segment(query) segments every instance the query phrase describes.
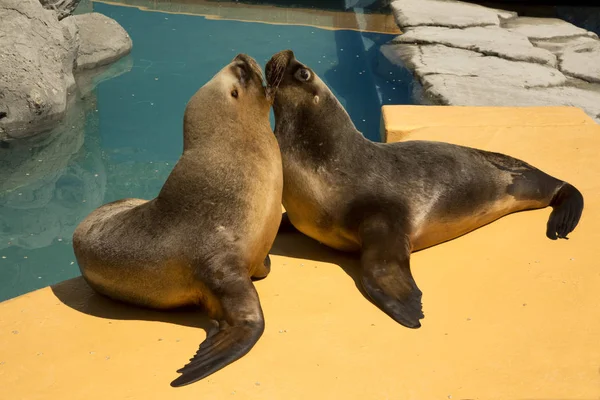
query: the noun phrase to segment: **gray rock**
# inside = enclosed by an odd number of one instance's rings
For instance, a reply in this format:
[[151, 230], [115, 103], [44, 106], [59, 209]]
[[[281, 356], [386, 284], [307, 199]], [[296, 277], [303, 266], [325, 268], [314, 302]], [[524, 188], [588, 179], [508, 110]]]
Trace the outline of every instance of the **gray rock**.
[[566, 74], [590, 82], [600, 83], [600, 41], [596, 41], [592, 44], [588, 43], [582, 43], [581, 45], [572, 47], [567, 51], [563, 52], [560, 57], [560, 69]]
[[562, 20], [553, 18], [518, 17], [504, 22], [503, 27], [511, 31], [519, 33], [526, 36], [531, 39], [544, 39], [565, 38], [581, 36], [585, 36], [597, 38], [597, 35], [593, 33]]
[[65, 115], [68, 92], [73, 89], [75, 81], [72, 74], [73, 64], [78, 47], [78, 36], [73, 24], [65, 20], [59, 22], [54, 11], [45, 10], [37, 0], [1, 0], [0, 5], [0, 69], [0, 115], [4, 116], [0, 121], [0, 139], [8, 137], [24, 137], [50, 128]]
[[75, 9], [76, 9], [78, 5], [81, 0], [39, 0], [43, 7], [47, 9], [52, 10], [56, 12], [59, 20], [61, 20], [66, 17], [72, 14]]
[[496, 56], [510, 60], [534, 62], [556, 66], [556, 56], [547, 50], [534, 47], [526, 36], [497, 27], [471, 27], [462, 29], [428, 26], [424, 26], [409, 29], [392, 41], [398, 43], [427, 44], [441, 44], [451, 47], [475, 51], [487, 55]]
[[102, 14], [96, 13], [90, 13], [73, 16], [69, 18], [74, 20], [78, 27], [81, 40], [77, 57], [77, 69], [86, 69], [93, 68], [111, 63], [117, 60], [130, 52], [132, 47], [132, 42], [130, 37], [124, 29], [114, 20]]
[[100, 14], [94, 13], [69, 17], [59, 21], [56, 12], [44, 9], [38, 0], [0, 0], [0, 140], [22, 138], [51, 130], [64, 118], [69, 96], [75, 90], [74, 67], [86, 69], [108, 64], [130, 52], [131, 40], [129, 36], [117, 22]]
[[592, 83], [576, 78], [567, 76], [567, 85], [564, 85], [570, 87], [574, 87], [595, 92], [600, 93], [600, 84], [596, 83]]
[[469, 106], [555, 106], [559, 105], [579, 107], [598, 122], [600, 122], [600, 91], [589, 90], [568, 86], [544, 88], [533, 88], [527, 89], [491, 81], [478, 77], [468, 77], [451, 75], [437, 74], [425, 76], [422, 80], [425, 92], [431, 99], [439, 104]]
[[74, 77], [73, 70], [76, 63], [76, 59], [80, 44], [80, 39], [78, 27], [73, 20], [66, 19], [60, 22], [64, 30], [66, 29], [69, 34], [65, 36], [70, 39], [65, 42], [64, 46], [69, 49], [66, 56], [62, 62], [62, 71], [64, 71], [64, 77], [67, 83], [67, 90], [71, 91], [76, 83]]
[[92, 0], [81, 0], [79, 3], [77, 8], [73, 11], [73, 15], [77, 15], [82, 14], [89, 13], [93, 12], [93, 4]]
[[381, 52], [390, 62], [408, 67], [420, 78], [435, 74], [485, 78], [490, 83], [494, 82], [501, 85], [525, 87], [545, 87], [566, 84], [566, 77], [558, 70], [548, 66], [523, 62], [505, 60], [497, 57], [485, 56], [478, 53], [466, 50], [453, 48], [441, 45], [429, 45], [419, 46], [407, 44], [388, 44], [381, 47]]
[[459, 28], [478, 26], [500, 25], [500, 18], [507, 19], [514, 17], [515, 13], [487, 8], [473, 4], [455, 1], [433, 0], [397, 0], [390, 3], [397, 22], [401, 29], [417, 26], [441, 26]]
[[593, 47], [598, 40], [588, 36], [577, 36], [575, 37], [545, 39], [531, 39], [531, 43], [537, 47], [548, 50], [558, 56], [567, 51], [569, 51], [574, 48], [580, 49], [583, 47], [588, 46]]
[[413, 71], [418, 65], [418, 59], [416, 64], [414, 60], [422, 54], [418, 46], [414, 45], [402, 44], [391, 42], [380, 47], [380, 52], [388, 64], [394, 65], [407, 68]]

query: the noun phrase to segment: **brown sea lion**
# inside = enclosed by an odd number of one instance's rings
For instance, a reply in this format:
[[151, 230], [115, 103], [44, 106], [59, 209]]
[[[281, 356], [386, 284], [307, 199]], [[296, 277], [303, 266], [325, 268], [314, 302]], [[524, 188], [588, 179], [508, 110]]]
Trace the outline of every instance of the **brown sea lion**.
[[263, 311], [251, 278], [265, 278], [270, 270], [269, 251], [274, 241], [281, 218], [282, 167], [279, 149], [269, 123], [269, 113], [272, 100], [263, 84], [262, 70], [253, 58], [240, 54], [195, 93], [187, 105], [184, 117], [184, 147], [182, 155], [156, 198], [152, 200], [124, 199], [107, 204], [93, 211], [75, 230], [73, 238], [74, 250], [82, 275], [92, 288], [109, 297], [132, 304], [159, 309], [169, 309], [190, 305], [202, 305], [214, 321], [215, 329], [209, 333], [190, 363], [178, 371], [183, 374], [172, 382], [172, 386], [182, 386], [204, 378], [245, 355], [259, 339], [264, 329]]
[[423, 316], [421, 300], [422, 294], [411, 275], [410, 260], [411, 253], [458, 237], [513, 212], [550, 206], [554, 208], [548, 220], [546, 234], [549, 239], [565, 238], [578, 224], [584, 203], [581, 193], [572, 185], [549, 175], [522, 161], [505, 155], [441, 142], [423, 141], [408, 141], [388, 144], [369, 141], [358, 131], [345, 110], [323, 81], [308, 67], [297, 60], [292, 51], [287, 50], [274, 55], [265, 68], [268, 86], [276, 91], [274, 104], [275, 132], [281, 151], [284, 177], [283, 204], [287, 212], [280, 229], [289, 229], [289, 222], [302, 233], [338, 250], [360, 252], [362, 285], [373, 302], [395, 320], [406, 327], [417, 328]]

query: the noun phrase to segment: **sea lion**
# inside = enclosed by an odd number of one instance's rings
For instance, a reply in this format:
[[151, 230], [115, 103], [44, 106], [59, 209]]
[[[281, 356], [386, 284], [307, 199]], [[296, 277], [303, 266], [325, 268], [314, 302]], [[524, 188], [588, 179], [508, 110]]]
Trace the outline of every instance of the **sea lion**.
[[549, 239], [565, 238], [576, 227], [582, 213], [584, 202], [582, 194], [570, 184], [555, 178], [520, 160], [501, 154], [446, 143], [429, 141], [408, 141], [388, 144], [369, 141], [358, 131], [345, 110], [323, 81], [308, 67], [297, 60], [293, 52], [286, 50], [274, 55], [266, 66], [267, 85], [274, 91], [275, 134], [281, 150], [284, 177], [283, 204], [287, 212], [282, 221], [281, 231], [290, 229], [286, 222], [308, 236], [336, 249], [361, 253], [361, 281], [366, 292], [373, 302], [396, 321], [409, 328], [418, 328], [423, 315], [421, 299], [422, 295], [411, 274], [410, 261], [411, 253], [458, 237], [513, 212], [550, 206], [554, 208], [548, 220], [546, 234]]
[[136, 305], [158, 309], [169, 309], [190, 305], [203, 305], [215, 325], [190, 362], [178, 371], [183, 374], [170, 384], [182, 386], [204, 378], [245, 355], [259, 339], [264, 329], [263, 311], [251, 278], [258, 279], [266, 277], [270, 270], [269, 252], [276, 236], [281, 219], [282, 167], [279, 149], [269, 123], [269, 114], [272, 100], [263, 84], [262, 68], [250, 56], [240, 54], [197, 91], [186, 106], [183, 125], [184, 135], [183, 153], [156, 198], [150, 201], [129, 198], [107, 204], [93, 211], [76, 229], [73, 236], [73, 247], [82, 275], [93, 289], [111, 298]]

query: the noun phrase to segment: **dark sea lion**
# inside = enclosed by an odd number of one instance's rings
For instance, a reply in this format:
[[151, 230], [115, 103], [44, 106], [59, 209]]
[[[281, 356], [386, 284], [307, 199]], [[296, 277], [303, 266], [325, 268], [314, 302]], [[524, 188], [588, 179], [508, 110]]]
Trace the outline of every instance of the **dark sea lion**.
[[266, 277], [270, 269], [269, 252], [276, 236], [281, 217], [282, 171], [280, 152], [269, 123], [269, 113], [272, 100], [263, 84], [262, 70], [253, 58], [240, 54], [195, 93], [186, 106], [184, 118], [184, 147], [182, 155], [156, 198], [152, 200], [124, 199], [107, 204], [95, 210], [76, 228], [73, 238], [74, 250], [82, 275], [91, 287], [108, 297], [136, 305], [158, 309], [169, 309], [190, 305], [202, 305], [215, 322], [215, 329], [209, 333], [190, 363], [178, 371], [183, 374], [172, 382], [172, 386], [182, 386], [204, 378], [245, 355], [259, 339], [264, 329], [263, 312], [252, 280]]
[[306, 235], [338, 250], [361, 252], [361, 283], [373, 302], [395, 320], [406, 327], [418, 328], [423, 317], [421, 300], [422, 294], [410, 273], [410, 253], [458, 237], [513, 212], [550, 206], [554, 208], [548, 220], [546, 234], [549, 239], [565, 238], [577, 225], [583, 209], [583, 196], [574, 186], [551, 176], [524, 162], [506, 155], [441, 142], [423, 141], [408, 141], [388, 144], [371, 142], [358, 131], [345, 110], [322, 80], [308, 67], [296, 60], [293, 51], [287, 50], [274, 55], [266, 67], [267, 84], [272, 90], [276, 90], [274, 103], [275, 131], [282, 155], [284, 179], [283, 204], [286, 210], [281, 230], [288, 229], [286, 221]]

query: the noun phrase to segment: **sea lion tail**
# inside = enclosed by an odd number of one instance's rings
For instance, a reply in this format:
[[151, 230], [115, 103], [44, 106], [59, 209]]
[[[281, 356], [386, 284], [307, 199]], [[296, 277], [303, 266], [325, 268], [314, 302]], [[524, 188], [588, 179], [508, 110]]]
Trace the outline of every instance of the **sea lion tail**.
[[554, 241], [558, 238], [567, 239], [567, 235], [575, 229], [581, 217], [584, 205], [584, 200], [580, 191], [570, 184], [564, 183], [551, 200], [550, 205], [553, 209], [548, 221], [546, 236]]
[[195, 355], [191, 358], [189, 363], [177, 371], [181, 376], [171, 382], [171, 386], [176, 387], [184, 386], [193, 383], [210, 375], [239, 359], [248, 353], [259, 339], [264, 331], [265, 324], [258, 296], [252, 284], [248, 281], [249, 285], [244, 293], [238, 293], [232, 297], [220, 299], [226, 319], [220, 321], [215, 328], [208, 333], [207, 337], [201, 344]]

